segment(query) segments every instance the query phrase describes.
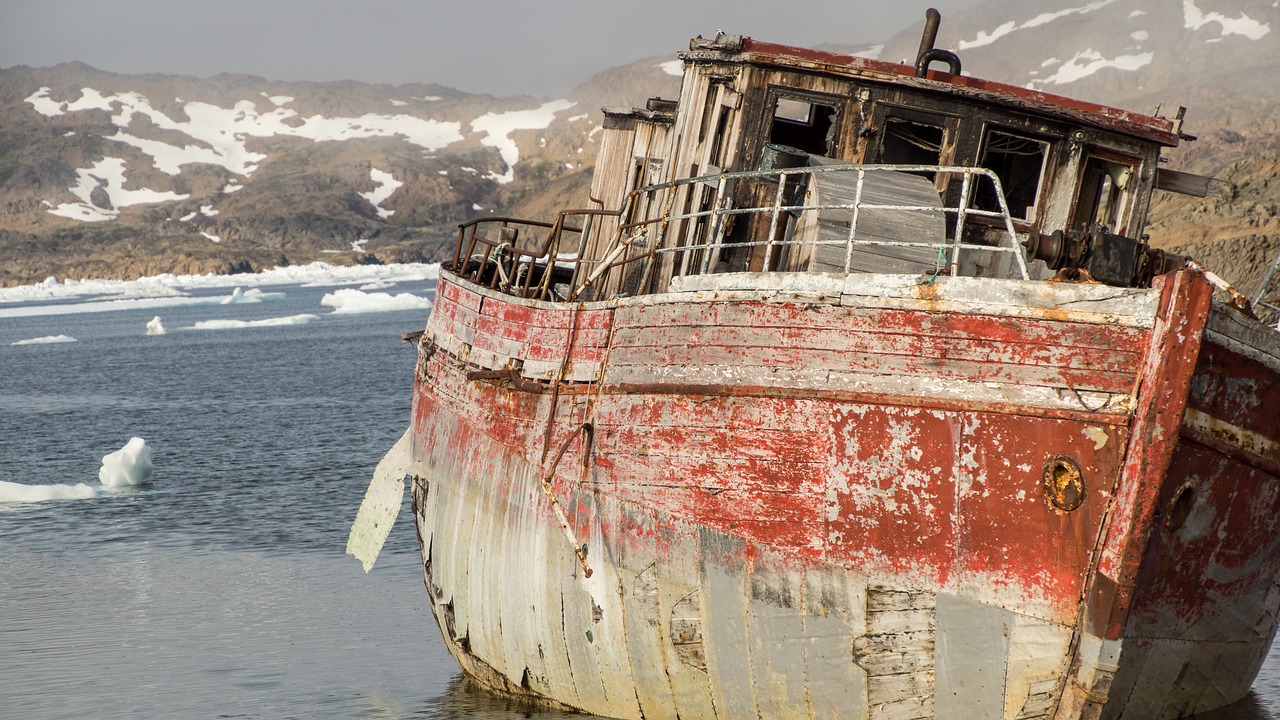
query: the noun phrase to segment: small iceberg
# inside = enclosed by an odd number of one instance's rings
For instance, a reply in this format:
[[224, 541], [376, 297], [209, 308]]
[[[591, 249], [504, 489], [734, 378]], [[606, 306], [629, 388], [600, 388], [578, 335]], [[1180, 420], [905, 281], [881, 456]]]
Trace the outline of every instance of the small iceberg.
[[17, 503], [34, 503], [52, 500], [89, 499], [99, 497], [102, 488], [112, 489], [136, 486], [145, 483], [150, 477], [154, 468], [151, 458], [151, 449], [142, 438], [134, 437], [120, 449], [104, 456], [98, 476], [101, 488], [86, 483], [33, 485], [4, 481], [0, 481], [0, 504]]
[[103, 457], [98, 479], [104, 487], [120, 487], [140, 485], [148, 480], [154, 468], [151, 458], [151, 450], [143, 438], [133, 437], [124, 447]]
[[146, 324], [146, 335], [163, 335], [167, 333], [162, 323], [160, 316], [156, 316]]

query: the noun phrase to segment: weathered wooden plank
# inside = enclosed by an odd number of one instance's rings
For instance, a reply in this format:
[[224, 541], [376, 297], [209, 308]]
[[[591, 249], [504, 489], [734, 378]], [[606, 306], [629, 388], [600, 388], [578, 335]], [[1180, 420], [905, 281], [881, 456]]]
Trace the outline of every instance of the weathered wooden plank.
[[670, 682], [667, 675], [663, 647], [662, 619], [658, 599], [657, 569], [658, 549], [655, 537], [657, 520], [651, 510], [625, 505], [620, 510], [620, 522], [615, 528], [617, 536], [623, 539], [615, 553], [620, 571], [626, 639], [639, 705], [645, 717], [675, 717], [677, 712]]
[[939, 720], [969, 720], [975, 717], [1002, 717], [1006, 709], [1006, 673], [1010, 649], [1010, 635], [1015, 616], [1007, 610], [949, 594], [938, 594], [937, 599], [937, 635], [935, 648], [934, 689], [936, 716]]
[[532, 618], [528, 581], [525, 576], [529, 563], [528, 551], [531, 546], [523, 540], [535, 531], [529, 522], [527, 503], [534, 490], [532, 478], [534, 474], [529, 465], [506, 453], [500, 465], [500, 479], [493, 483], [494, 497], [491, 505], [494, 517], [494, 528], [487, 555], [488, 572], [492, 572], [494, 581], [489, 600], [496, 610], [501, 628], [501, 638], [504, 674], [514, 687], [529, 686], [529, 675], [543, 676], [541, 662], [525, 641], [529, 634], [529, 624]]
[[595, 426], [602, 428], [636, 426], [666, 432], [676, 429], [698, 432], [753, 430], [764, 432], [794, 431], [826, 411], [821, 401], [802, 398], [789, 398], [672, 395], [632, 394], [603, 394], [597, 402]]
[[729, 535], [705, 528], [699, 530], [701, 573], [701, 613], [705, 620], [703, 637], [712, 696], [719, 718], [759, 718], [750, 670], [750, 646], [747, 629], [747, 572], [745, 563], [746, 547], [742, 541]]
[[[670, 488], [657, 494], [648, 486], [617, 485], [615, 491], [620, 499], [652, 507], [679, 517], [705, 524], [710, 528], [732, 531], [738, 535], [789, 548], [819, 550], [823, 534], [821, 520], [824, 516], [824, 498], [821, 494], [775, 493], [758, 493], [729, 490], [713, 495], [705, 491]], [[733, 514], [725, 512], [732, 507]]]
[[576, 326], [581, 333], [608, 329], [613, 309], [599, 308], [576, 310], [574, 305], [561, 303], [543, 303], [529, 304], [508, 296], [497, 298], [487, 298], [480, 311], [483, 315], [500, 321], [504, 325], [534, 328], [565, 329]]
[[701, 611], [699, 582], [700, 568], [700, 548], [696, 525], [684, 522], [682, 518], [665, 518], [659, 529], [663, 536], [662, 543], [668, 550], [656, 565], [660, 625], [664, 640], [665, 664], [680, 717], [715, 719], [717, 715], [710, 691]]
[[[724, 366], [693, 366], [673, 368], [621, 368], [614, 366], [607, 371], [599, 416], [620, 424], [629, 416], [649, 425], [666, 422], [659, 414], [633, 410], [635, 401], [647, 401], [664, 410], [670, 406], [658, 404], [664, 400], [687, 403], [708, 402], [731, 399], [741, 402], [772, 400], [792, 404], [785, 416], [797, 423], [813, 423], [813, 405], [835, 401], [925, 406], [953, 410], [981, 409], [1022, 415], [1041, 414], [1058, 417], [1086, 418], [1095, 422], [1118, 423], [1126, 421], [1130, 398], [1129, 393], [1104, 393], [1066, 388], [1034, 386], [986, 381], [980, 382], [866, 372], [843, 373], [822, 369], [809, 370], [764, 368], [731, 369]], [[688, 413], [690, 427], [708, 427], [714, 420], [702, 420], [701, 415]], [[620, 419], [610, 413], [617, 404], [626, 411]], [[764, 420], [761, 427], [783, 424]]]
[[735, 347], [681, 346], [660, 348], [615, 348], [611, 353], [607, 381], [612, 382], [628, 367], [638, 368], [637, 375], [660, 375], [668, 368], [695, 367], [708, 368], [707, 373], [731, 377], [751, 368], [810, 369], [820, 368], [835, 372], [876, 372], [894, 375], [933, 377], [973, 382], [999, 382], [1117, 393], [1132, 390], [1135, 378], [1134, 373], [959, 360], [946, 357], [927, 357], [879, 353], [875, 347], [847, 351], [785, 348], [781, 347]]
[[[597, 713], [613, 717], [639, 717], [640, 712], [635, 690], [635, 680], [626, 642], [622, 598], [623, 589], [611, 548], [613, 544], [605, 537], [605, 527], [616, 527], [620, 520], [619, 504], [616, 499], [603, 497], [592, 492], [571, 490], [567, 487], [560, 495], [568, 506], [568, 517], [579, 541], [586, 546], [584, 553], [593, 571], [590, 577], [583, 576], [580, 585], [590, 610], [590, 617], [581, 621], [590, 633], [586, 648], [595, 655], [605, 693], [607, 712]], [[576, 559], [570, 547], [569, 557]]]
[[[593, 646], [596, 632], [592, 609], [598, 607], [585, 587], [583, 572], [570, 548], [564, 543], [562, 552], [556, 555], [554, 543], [551, 548], [553, 560], [549, 563], [559, 577], [563, 608], [563, 620], [561, 628], [567, 649], [571, 674], [581, 709], [594, 714], [609, 715], [612, 706], [606, 691], [601, 667]], [[563, 536], [556, 531], [554, 540], [563, 542]]]
[[713, 328], [717, 327], [785, 330], [789, 332], [829, 329], [854, 334], [902, 334], [910, 336], [1050, 345], [1133, 352], [1150, 331], [1120, 325], [1079, 322], [1056, 319], [1035, 319], [981, 315], [969, 313], [756, 302], [704, 302], [660, 304], [618, 310], [614, 345], [627, 345], [629, 334], [643, 328]]
[[[766, 460], [751, 458], [701, 458], [695, 455], [675, 457], [653, 452], [612, 453], [606, 451], [603, 443], [598, 454], [612, 463], [619, 483], [650, 488], [701, 490], [713, 495], [725, 491], [779, 493], [819, 493], [824, 491], [825, 462], [806, 462], [785, 458]], [[646, 450], [640, 446], [637, 451]]]
[[804, 637], [803, 585], [801, 573], [763, 569], [761, 563], [755, 565], [750, 575], [747, 614], [751, 646], [749, 654], [757, 704], [761, 717], [778, 718], [810, 718], [803, 673], [806, 645]]
[[1010, 653], [1006, 671], [1004, 717], [1009, 720], [1043, 717], [1057, 700], [1057, 692], [1061, 677], [1066, 673], [1072, 630], [1071, 626], [1056, 624], [1023, 615], [1014, 615], [1009, 638]]
[[754, 328], [707, 326], [686, 328], [639, 328], [620, 331], [615, 339], [617, 348], [650, 348], [663, 349], [695, 346], [709, 348], [711, 354], [722, 351], [735, 353], [744, 348], [762, 347], [802, 350], [852, 352], [860, 351], [884, 355], [940, 358], [1021, 365], [1039, 365], [1097, 371], [1135, 373], [1142, 359], [1140, 350], [1134, 347], [1097, 349], [1067, 346], [1057, 342], [1018, 340], [1007, 341], [1002, 338], [935, 336], [883, 331], [862, 333], [850, 329], [822, 328]]
[[636, 454], [658, 458], [686, 458], [729, 461], [754, 460], [770, 462], [825, 463], [831, 450], [824, 437], [804, 428], [762, 430], [753, 428], [689, 428], [676, 425], [662, 427], [633, 425], [605, 425], [597, 423], [597, 437], [603, 446], [629, 450]]
[[804, 618], [806, 695], [813, 717], [833, 719], [858, 716], [858, 709], [866, 710], [867, 686], [866, 672], [853, 662], [853, 638], [865, 633], [865, 585], [852, 577], [851, 573], [825, 568], [809, 568], [804, 573], [805, 614]]
[[528, 614], [523, 641], [526, 652], [537, 657], [529, 661], [530, 669], [529, 684], [531, 689], [548, 697], [561, 698], [566, 705], [577, 706], [579, 702], [569, 662], [568, 651], [565, 643], [560, 579], [557, 572], [561, 564], [555, 561], [565, 553], [562, 536], [554, 530], [555, 519], [543, 494], [535, 491], [530, 499], [526, 526], [522, 527], [520, 538], [526, 549], [523, 567], [517, 568], [517, 577], [524, 577], [526, 584], [512, 592], [527, 602]]

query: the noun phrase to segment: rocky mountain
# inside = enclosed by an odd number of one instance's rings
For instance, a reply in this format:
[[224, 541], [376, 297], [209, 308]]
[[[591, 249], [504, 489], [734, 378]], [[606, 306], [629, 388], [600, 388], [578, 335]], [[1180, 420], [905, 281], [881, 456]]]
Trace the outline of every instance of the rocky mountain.
[[334, 263], [435, 260], [452, 251], [457, 224], [590, 172], [602, 104], [616, 104], [633, 91], [672, 94], [680, 81], [653, 59], [603, 73], [562, 99], [496, 98], [429, 84], [390, 86], [352, 82], [283, 84], [248, 76], [222, 75], [211, 78], [118, 75], [76, 63], [41, 69], [18, 67], [0, 70], [0, 285], [30, 283], [49, 276], [126, 278], [158, 273], [247, 271], [320, 259]]
[[[438, 259], [451, 252], [457, 224], [481, 213], [511, 210], [550, 214], [563, 198], [576, 203], [586, 195], [603, 106], [640, 105], [650, 96], [675, 97], [680, 86], [673, 53], [602, 71], [563, 99], [489, 97], [429, 84], [392, 86], [357, 83], [280, 83], [247, 76], [121, 76], [77, 64], [0, 70], [0, 285], [31, 282], [47, 277], [128, 277], [159, 272], [223, 272], [310, 261], [371, 262]], [[1169, 154], [1170, 167], [1219, 177], [1208, 198], [1162, 195], [1153, 208], [1152, 242], [1202, 258], [1249, 293], [1280, 246], [1280, 34], [1280, 0], [992, 0], [944, 18], [936, 46], [959, 52], [965, 73], [1168, 117], [1187, 105], [1185, 131], [1199, 137]], [[914, 58], [923, 20], [876, 47], [838, 48], [891, 60]]]

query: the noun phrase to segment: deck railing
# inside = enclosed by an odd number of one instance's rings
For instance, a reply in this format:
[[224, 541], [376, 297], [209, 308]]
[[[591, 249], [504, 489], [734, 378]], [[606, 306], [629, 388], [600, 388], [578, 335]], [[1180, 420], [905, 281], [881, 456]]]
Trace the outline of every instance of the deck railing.
[[[712, 273], [726, 251], [756, 253], [758, 269], [775, 269], [778, 257], [797, 248], [831, 246], [843, 249], [842, 271], [849, 272], [857, 252], [877, 247], [937, 248], [932, 274], [960, 274], [962, 253], [1007, 253], [1013, 256], [1011, 271], [1024, 280], [1029, 278], [1024, 251], [998, 176], [986, 168], [919, 165], [829, 165], [756, 171], [722, 173], [641, 187], [630, 193], [619, 210], [573, 210], [562, 212], [553, 224], [497, 217], [481, 218], [461, 226], [451, 269], [472, 281], [522, 297], [541, 299], [595, 299], [653, 292], [664, 288], [671, 276]], [[949, 179], [947, 195], [956, 199], [953, 205], [872, 203], [864, 197], [869, 178], [883, 173], [908, 173]], [[932, 240], [860, 236], [860, 221], [875, 211], [945, 215], [945, 234]], [[795, 237], [805, 213], [833, 212], [848, 214], [848, 231], [843, 238]], [[847, 202], [806, 202], [808, 185], [819, 175], [840, 175], [853, 181], [853, 199]], [[977, 224], [1000, 235], [1000, 244], [966, 242], [966, 230]], [[972, 206], [979, 183], [987, 183], [999, 209], [992, 210]], [[763, 224], [763, 240], [730, 231], [747, 220]], [[524, 229], [547, 232], [540, 243], [519, 242]], [[600, 238], [601, 218], [617, 219], [608, 239]], [[750, 185], [757, 189], [754, 193], [737, 191]], [[595, 249], [594, 257], [584, 256], [589, 247]], [[568, 236], [577, 233], [577, 243]]]

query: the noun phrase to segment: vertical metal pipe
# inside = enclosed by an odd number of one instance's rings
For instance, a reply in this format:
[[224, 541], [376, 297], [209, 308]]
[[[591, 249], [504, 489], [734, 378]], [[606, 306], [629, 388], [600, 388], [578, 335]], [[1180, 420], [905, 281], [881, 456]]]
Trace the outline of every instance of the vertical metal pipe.
[[929, 8], [926, 12], [926, 20], [917, 56], [917, 61], [927, 53], [934, 48], [940, 23], [940, 14], [938, 10], [934, 8]]

